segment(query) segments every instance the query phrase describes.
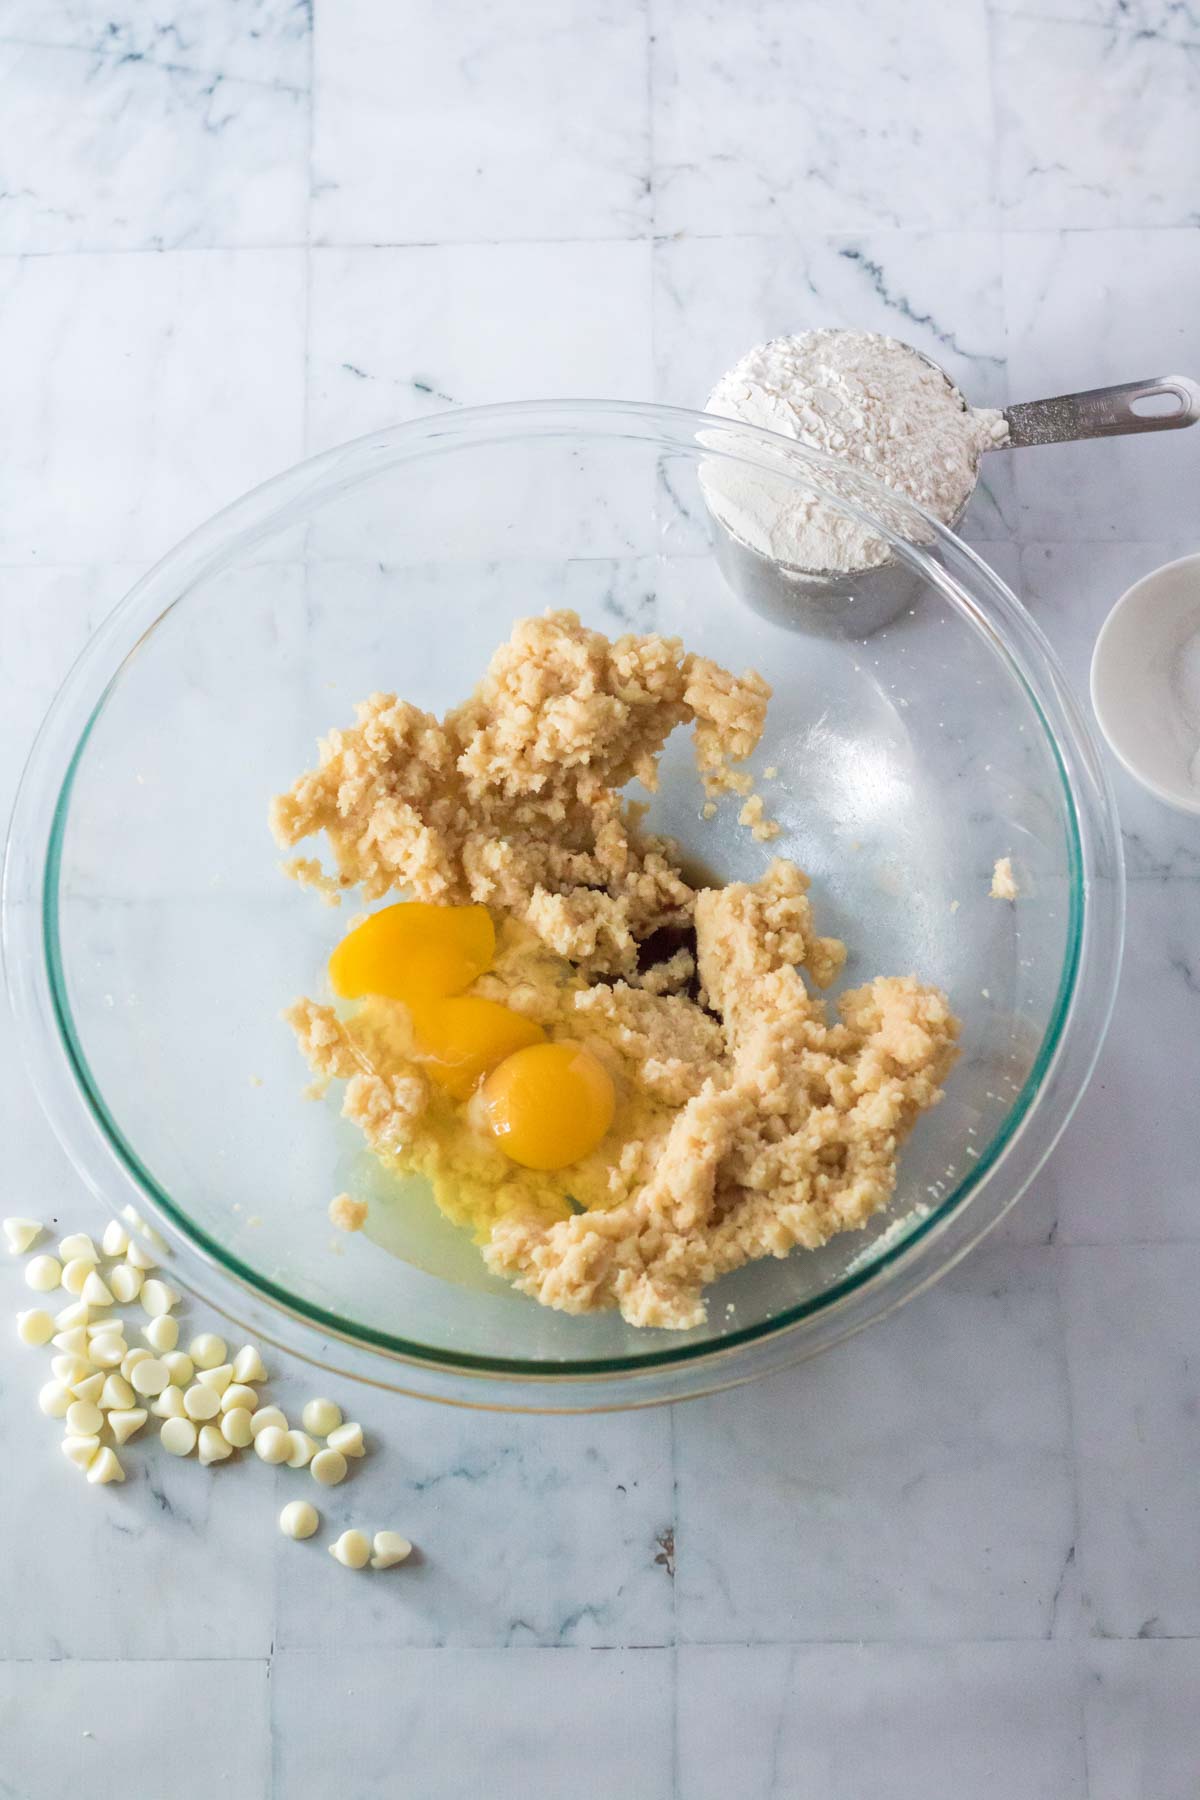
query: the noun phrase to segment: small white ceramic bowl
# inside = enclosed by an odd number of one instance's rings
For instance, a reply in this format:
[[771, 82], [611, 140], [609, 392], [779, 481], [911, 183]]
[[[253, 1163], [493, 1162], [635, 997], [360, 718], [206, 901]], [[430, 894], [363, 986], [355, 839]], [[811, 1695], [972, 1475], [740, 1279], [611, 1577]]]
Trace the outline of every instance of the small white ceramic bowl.
[[1200, 554], [1194, 554], [1152, 570], [1126, 591], [1107, 617], [1096, 642], [1091, 665], [1091, 698], [1101, 730], [1121, 764], [1146, 789], [1170, 807], [1200, 816], [1200, 784], [1191, 774], [1200, 741], [1200, 710], [1189, 721], [1178, 697], [1180, 655], [1191, 636], [1200, 630]]

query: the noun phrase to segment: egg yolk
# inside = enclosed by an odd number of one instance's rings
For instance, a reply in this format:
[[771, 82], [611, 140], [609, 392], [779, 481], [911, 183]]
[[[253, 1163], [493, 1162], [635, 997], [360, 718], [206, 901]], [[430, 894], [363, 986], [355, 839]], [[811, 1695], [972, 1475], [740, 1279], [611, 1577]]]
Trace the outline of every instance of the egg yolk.
[[492, 1070], [480, 1091], [483, 1122], [509, 1159], [529, 1169], [548, 1171], [571, 1165], [597, 1147], [611, 1124], [615, 1110], [615, 1093], [611, 1077], [596, 1057], [581, 1045], [567, 1042], [544, 1042], [518, 1050]]
[[464, 995], [409, 1005], [417, 1058], [433, 1079], [457, 1100], [467, 1099], [488, 1070], [530, 1047], [543, 1046], [544, 1032], [538, 1024], [500, 1004], [477, 996]]
[[371, 993], [409, 1003], [459, 993], [490, 967], [495, 951], [495, 930], [487, 909], [482, 904], [457, 907], [415, 902], [392, 905], [370, 916], [343, 939], [330, 956], [329, 975], [334, 991], [343, 998], [358, 998]]

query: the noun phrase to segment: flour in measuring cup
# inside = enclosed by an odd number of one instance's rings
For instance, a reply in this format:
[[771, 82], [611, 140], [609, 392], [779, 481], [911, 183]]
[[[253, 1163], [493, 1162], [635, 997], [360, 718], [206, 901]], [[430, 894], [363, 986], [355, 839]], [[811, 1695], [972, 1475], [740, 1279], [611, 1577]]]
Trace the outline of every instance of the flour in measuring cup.
[[[773, 339], [754, 348], [720, 379], [707, 401], [707, 411], [782, 434], [868, 474], [946, 523], [954, 520], [974, 489], [981, 453], [1006, 441], [1009, 429], [999, 410], [970, 408], [958, 390], [908, 345], [881, 334], [826, 328]], [[886, 560], [889, 546], [866, 525], [804, 490], [783, 491], [779, 481], [745, 466], [721, 463], [702, 474], [707, 499], [724, 526], [762, 555], [809, 570], [844, 572], [876, 566]]]

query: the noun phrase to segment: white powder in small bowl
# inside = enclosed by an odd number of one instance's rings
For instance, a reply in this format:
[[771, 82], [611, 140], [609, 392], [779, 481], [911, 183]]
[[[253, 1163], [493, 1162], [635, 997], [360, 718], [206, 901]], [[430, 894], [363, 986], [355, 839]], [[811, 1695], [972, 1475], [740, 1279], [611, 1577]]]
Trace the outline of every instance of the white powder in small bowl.
[[1200, 625], [1196, 626], [1179, 646], [1172, 660], [1170, 675], [1171, 694], [1179, 716], [1179, 723], [1190, 745], [1189, 774], [1193, 784], [1200, 787]]
[[[773, 339], [750, 350], [718, 383], [707, 401], [708, 412], [768, 429], [843, 461], [910, 499], [945, 524], [957, 518], [973, 490], [982, 452], [1006, 442], [1009, 430], [1000, 411], [971, 408], [945, 377], [907, 344], [880, 334], [825, 328]], [[801, 489], [783, 494], [778, 480], [731, 464], [718, 464], [705, 471], [704, 485], [709, 504], [730, 533], [764, 556], [807, 570], [842, 573], [876, 566], [888, 559], [888, 545], [865, 525]]]

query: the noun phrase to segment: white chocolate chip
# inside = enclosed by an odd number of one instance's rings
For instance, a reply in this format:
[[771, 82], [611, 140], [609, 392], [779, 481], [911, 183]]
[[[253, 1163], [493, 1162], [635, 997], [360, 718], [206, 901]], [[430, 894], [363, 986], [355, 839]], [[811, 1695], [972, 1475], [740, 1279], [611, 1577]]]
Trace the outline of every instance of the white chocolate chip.
[[148, 1416], [146, 1409], [142, 1408], [115, 1409], [108, 1414], [108, 1423], [113, 1436], [118, 1445], [122, 1445], [146, 1424]]
[[109, 1274], [109, 1284], [117, 1302], [123, 1305], [132, 1303], [140, 1294], [145, 1278], [141, 1270], [135, 1268], [127, 1263], [122, 1263], [112, 1269]]
[[123, 1467], [112, 1449], [106, 1446], [99, 1450], [87, 1470], [87, 1478], [90, 1484], [102, 1485], [114, 1482], [123, 1482], [125, 1478]]
[[61, 1239], [58, 1246], [58, 1254], [64, 1265], [75, 1259], [82, 1259], [94, 1264], [98, 1263], [99, 1256], [94, 1243], [87, 1233], [74, 1233]]
[[230, 1385], [232, 1376], [232, 1366], [228, 1363], [222, 1363], [215, 1367], [202, 1369], [197, 1378], [200, 1383], [211, 1388], [220, 1398]]
[[175, 1351], [165, 1353], [161, 1358], [169, 1370], [172, 1383], [181, 1387], [187, 1387], [193, 1380], [195, 1369], [191, 1358], [186, 1352]]
[[128, 1263], [135, 1268], [143, 1272], [154, 1269], [157, 1265], [156, 1261], [151, 1252], [136, 1240], [131, 1240], [126, 1255]]
[[72, 1384], [72, 1391], [77, 1400], [99, 1404], [105, 1377], [101, 1372], [97, 1371]]
[[31, 1309], [17, 1314], [17, 1327], [20, 1340], [25, 1344], [31, 1346], [42, 1346], [51, 1340], [54, 1330], [54, 1321], [48, 1313], [41, 1309]]
[[346, 1458], [339, 1451], [326, 1448], [318, 1451], [309, 1465], [311, 1474], [322, 1485], [334, 1486], [338, 1484], [344, 1479], [347, 1472]]
[[302, 1423], [307, 1431], [318, 1437], [325, 1437], [342, 1423], [342, 1414], [340, 1408], [332, 1401], [322, 1398], [314, 1398], [305, 1404], [302, 1414]]
[[[75, 1299], [55, 1315], [55, 1324], [58, 1329], [70, 1329], [80, 1325], [87, 1325], [90, 1318], [89, 1307]], [[112, 1324], [111, 1320], [106, 1322]]]
[[106, 1225], [102, 1238], [102, 1248], [106, 1257], [115, 1258], [123, 1256], [127, 1252], [130, 1236], [120, 1221], [113, 1219]]
[[152, 1351], [137, 1345], [125, 1352], [120, 1362], [120, 1372], [128, 1380], [132, 1380], [133, 1372], [139, 1364], [152, 1359]]
[[62, 1352], [86, 1358], [90, 1342], [89, 1334], [84, 1326], [78, 1326], [62, 1331], [54, 1335], [52, 1341], [55, 1348]]
[[160, 1430], [160, 1440], [164, 1448], [172, 1454], [183, 1457], [188, 1455], [195, 1448], [197, 1440], [197, 1428], [190, 1418], [183, 1417], [167, 1419]]
[[287, 1459], [288, 1466], [292, 1468], [307, 1467], [318, 1450], [318, 1445], [306, 1432], [293, 1429], [287, 1432], [289, 1447]]
[[104, 1369], [120, 1367], [128, 1379], [128, 1373], [124, 1368], [124, 1360], [132, 1353], [128, 1351], [124, 1339], [115, 1330], [109, 1333], [89, 1340], [88, 1358], [96, 1367]]
[[142, 1329], [142, 1336], [158, 1355], [175, 1350], [178, 1342], [179, 1332], [178, 1322], [168, 1314], [164, 1313], [151, 1318], [150, 1323]]
[[254, 1442], [250, 1411], [244, 1407], [235, 1407], [221, 1415], [220, 1430], [230, 1444], [236, 1448], [245, 1448]]
[[15, 1255], [24, 1254], [43, 1232], [44, 1228], [39, 1222], [31, 1219], [14, 1216], [4, 1218], [1, 1225], [8, 1244], [9, 1253]]
[[61, 1446], [63, 1454], [80, 1468], [86, 1470], [97, 1454], [100, 1448], [99, 1436], [92, 1434], [69, 1434], [63, 1438]]
[[69, 1388], [59, 1380], [55, 1379], [43, 1385], [38, 1394], [38, 1402], [40, 1409], [45, 1415], [55, 1418], [64, 1418], [69, 1407], [73, 1402], [73, 1397]]
[[232, 1383], [221, 1394], [221, 1411], [226, 1412], [236, 1409], [245, 1409], [252, 1413], [258, 1409], [258, 1396], [254, 1388], [244, 1384]]
[[329, 1447], [340, 1452], [347, 1458], [359, 1458], [365, 1455], [362, 1427], [356, 1422], [347, 1422], [329, 1433], [327, 1440]]
[[140, 1395], [148, 1397], [155, 1397], [162, 1393], [170, 1384], [170, 1372], [161, 1360], [152, 1357], [138, 1362], [129, 1378], [135, 1391]]
[[103, 1379], [99, 1405], [106, 1410], [126, 1410], [135, 1406], [135, 1393], [130, 1383], [118, 1373], [114, 1372]]
[[90, 1364], [80, 1357], [71, 1355], [60, 1355], [52, 1358], [51, 1367], [53, 1376], [68, 1387], [72, 1387], [74, 1383], [87, 1377], [91, 1372]]
[[284, 1462], [288, 1459], [291, 1449], [289, 1432], [272, 1425], [258, 1431], [254, 1436], [254, 1448], [257, 1455], [266, 1463], [275, 1464]]
[[[86, 1319], [83, 1326], [90, 1341], [105, 1336], [124, 1336], [125, 1320], [110, 1313], [94, 1320]], [[90, 1310], [85, 1307], [82, 1311], [86, 1313]]]
[[223, 1339], [212, 1333], [201, 1333], [189, 1344], [189, 1352], [197, 1368], [204, 1370], [214, 1369], [226, 1361], [227, 1347]]
[[217, 1425], [205, 1424], [200, 1430], [198, 1442], [200, 1464], [206, 1466], [229, 1457], [232, 1453], [232, 1447]]
[[187, 1388], [183, 1395], [184, 1410], [189, 1418], [196, 1421], [207, 1421], [215, 1417], [219, 1412], [219, 1397], [210, 1390], [197, 1383]]
[[267, 1378], [267, 1372], [257, 1348], [251, 1345], [245, 1345], [236, 1355], [233, 1366], [235, 1382], [242, 1383], [261, 1382]]
[[24, 1277], [27, 1285], [36, 1292], [49, 1292], [58, 1286], [63, 1272], [61, 1265], [53, 1255], [43, 1254], [31, 1258], [24, 1271]]
[[114, 1297], [110, 1289], [96, 1269], [92, 1268], [86, 1278], [80, 1296], [81, 1301], [91, 1307], [112, 1306]]
[[373, 1541], [374, 1554], [371, 1559], [372, 1569], [384, 1569], [402, 1562], [410, 1556], [412, 1551], [412, 1543], [398, 1533], [386, 1530], [375, 1533]]
[[343, 1532], [339, 1538], [329, 1547], [329, 1552], [342, 1566], [357, 1570], [365, 1566], [370, 1556], [370, 1546], [366, 1537], [359, 1531], [351, 1529]]
[[166, 1283], [154, 1277], [145, 1281], [141, 1290], [140, 1299], [143, 1309], [152, 1318], [168, 1314], [177, 1303], [180, 1297], [178, 1293]]
[[93, 1272], [95, 1264], [85, 1258], [74, 1258], [61, 1267], [61, 1286], [76, 1297], [82, 1298], [82, 1291], [89, 1275]]
[[312, 1536], [320, 1525], [320, 1516], [315, 1508], [307, 1501], [297, 1500], [286, 1504], [279, 1515], [280, 1530], [287, 1536], [295, 1540], [303, 1540]]
[[89, 1401], [76, 1399], [68, 1409], [65, 1418], [67, 1432], [77, 1436], [88, 1436], [98, 1434], [103, 1427], [104, 1417], [99, 1407]]
[[182, 1391], [178, 1386], [170, 1385], [153, 1402], [150, 1409], [156, 1416], [166, 1419], [173, 1418], [182, 1418], [186, 1416]]
[[270, 1405], [257, 1409], [252, 1416], [252, 1428], [256, 1438], [263, 1429], [276, 1428], [286, 1432], [289, 1427], [287, 1418], [280, 1408]]

